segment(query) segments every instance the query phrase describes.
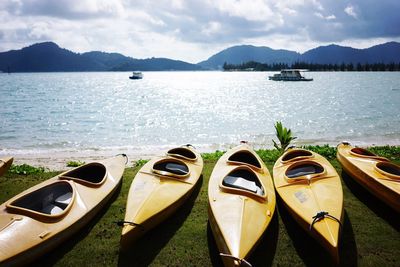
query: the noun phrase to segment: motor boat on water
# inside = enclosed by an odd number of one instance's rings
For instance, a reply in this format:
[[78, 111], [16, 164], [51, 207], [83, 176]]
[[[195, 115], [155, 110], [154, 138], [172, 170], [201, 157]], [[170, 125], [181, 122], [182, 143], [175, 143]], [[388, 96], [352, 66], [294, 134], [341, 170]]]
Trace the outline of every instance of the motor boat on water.
[[307, 78], [302, 75], [301, 76], [301, 72], [304, 72], [308, 70], [292, 69], [284, 69], [278, 74], [274, 74], [273, 76], [269, 76], [269, 80], [278, 81], [313, 81], [313, 78]]
[[142, 79], [143, 77], [143, 76], [142, 72], [138, 71], [134, 71], [132, 74], [132, 76], [129, 76], [129, 79], [134, 79], [134, 80], [138, 79]]

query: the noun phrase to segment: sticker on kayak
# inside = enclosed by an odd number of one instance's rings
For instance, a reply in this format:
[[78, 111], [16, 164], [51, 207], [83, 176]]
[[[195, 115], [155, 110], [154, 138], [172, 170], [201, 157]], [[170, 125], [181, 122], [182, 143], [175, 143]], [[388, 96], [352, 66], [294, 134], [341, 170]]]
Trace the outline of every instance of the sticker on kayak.
[[146, 187], [144, 186], [148, 183], [145, 181], [138, 181], [135, 185], [135, 189], [138, 190], [142, 190]]
[[301, 202], [299, 203], [303, 203], [308, 200], [308, 195], [303, 191], [296, 191], [298, 192], [294, 192], [296, 193], [294, 194], [296, 198]]

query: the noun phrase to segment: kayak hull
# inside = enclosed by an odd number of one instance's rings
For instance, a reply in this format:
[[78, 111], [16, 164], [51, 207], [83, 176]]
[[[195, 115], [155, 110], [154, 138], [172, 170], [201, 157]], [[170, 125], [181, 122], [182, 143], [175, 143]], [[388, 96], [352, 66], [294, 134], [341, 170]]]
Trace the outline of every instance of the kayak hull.
[[[301, 149], [289, 149], [286, 153], [279, 158], [275, 164], [273, 170], [273, 174], [276, 190], [288, 211], [301, 227], [327, 250], [335, 262], [339, 263], [339, 245], [341, 226], [343, 223], [343, 193], [339, 175], [329, 162], [324, 158], [316, 153]], [[321, 212], [326, 212], [332, 217], [322, 217], [313, 223], [314, 217]], [[318, 171], [314, 173], [306, 171], [310, 169]], [[302, 171], [299, 175], [295, 174], [296, 170]], [[290, 155], [294, 155], [293, 159]]]
[[11, 166], [13, 161], [13, 157], [3, 157], [5, 158], [0, 158], [0, 176], [3, 176]]
[[400, 177], [397, 178], [386, 175], [378, 171], [376, 167], [380, 162], [389, 162], [388, 159], [372, 155], [370, 156], [357, 155], [356, 153], [352, 153], [354, 147], [348, 144], [339, 144], [337, 148], [337, 159], [341, 164], [344, 171], [358, 183], [367, 190], [385, 203], [397, 212], [400, 213]]
[[[63, 173], [41, 183], [21, 193], [0, 206], [0, 265], [16, 266], [26, 264], [34, 260], [55, 248], [74, 234], [90, 222], [107, 203], [116, 191], [121, 183], [126, 160], [122, 155], [102, 161], [97, 162], [104, 166], [106, 171], [105, 176], [100, 185], [90, 186], [83, 184], [76, 180], [64, 179], [63, 175], [71, 172]], [[59, 184], [64, 185], [72, 189], [72, 197], [66, 209], [58, 215], [44, 213], [18, 206], [24, 198], [28, 198], [36, 192], [46, 191], [46, 188], [51, 188]]]
[[[225, 266], [240, 266], [248, 257], [257, 245], [272, 219], [275, 209], [276, 200], [272, 180], [267, 168], [258, 155], [247, 145], [243, 144], [232, 149], [225, 153], [218, 161], [210, 177], [208, 189], [209, 206], [208, 209], [209, 223], [223, 262]], [[263, 193], [257, 193], [235, 188], [230, 188], [224, 185], [224, 180], [237, 170], [248, 172], [253, 175], [259, 182], [259, 186], [263, 188]], [[240, 153], [251, 158], [259, 167], [255, 167], [250, 164], [240, 162], [241, 157], [237, 157], [239, 161], [229, 160]]]
[[[120, 243], [122, 250], [127, 250], [142, 236], [151, 229], [160, 224], [180, 208], [186, 201], [192, 193], [197, 184], [200, 179], [203, 166], [203, 161], [200, 154], [191, 147], [182, 147], [182, 149], [196, 157], [192, 159], [185, 158], [178, 155], [167, 155], [153, 158], [140, 169], [132, 182], [128, 195], [126, 210]], [[165, 175], [153, 168], [161, 162], [171, 162], [182, 164], [187, 167], [188, 174], [184, 177], [176, 177]]]

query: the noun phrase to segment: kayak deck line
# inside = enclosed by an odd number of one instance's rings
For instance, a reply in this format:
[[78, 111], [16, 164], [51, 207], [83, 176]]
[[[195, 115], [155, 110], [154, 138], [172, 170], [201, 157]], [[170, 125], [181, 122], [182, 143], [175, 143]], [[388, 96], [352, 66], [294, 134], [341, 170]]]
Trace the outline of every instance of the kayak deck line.
[[161, 178], [165, 178], [166, 179], [175, 181], [187, 184], [193, 185], [193, 183], [187, 181], [181, 180], [183, 179], [175, 178], [167, 175], [157, 174], [159, 173], [154, 173], [143, 171], [139, 171], [139, 173], [140, 173], [156, 177], [160, 179], [161, 181]]
[[187, 159], [180, 157], [178, 157], [171, 155], [166, 154], [165, 156], [160, 156], [160, 155], [153, 157], [153, 159], [156, 158], [161, 158], [165, 159], [163, 158], [172, 159], [178, 159], [185, 162], [192, 164], [192, 165], [201, 166], [201, 164], [196, 162], [192, 160]]
[[306, 184], [311, 185], [311, 183], [315, 181], [315, 182], [318, 181], [331, 178], [335, 178], [337, 176], [333, 175], [328, 176], [314, 177], [311, 179], [300, 179], [296, 181], [286, 184], [278, 186], [275, 187], [278, 188], [282, 188], [287, 187], [292, 185], [296, 185], [305, 183]]

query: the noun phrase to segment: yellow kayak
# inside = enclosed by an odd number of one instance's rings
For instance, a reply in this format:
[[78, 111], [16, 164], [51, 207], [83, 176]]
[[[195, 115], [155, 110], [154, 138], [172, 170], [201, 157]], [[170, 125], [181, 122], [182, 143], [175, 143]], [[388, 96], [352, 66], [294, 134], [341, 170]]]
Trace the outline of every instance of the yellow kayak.
[[94, 217], [108, 201], [119, 185], [125, 168], [126, 159], [123, 155], [101, 161], [87, 164], [63, 173], [41, 183], [19, 194], [0, 206], [0, 265], [19, 265], [28, 263], [52, 249], [74, 234]]
[[273, 216], [276, 202], [274, 189], [272, 180], [268, 170], [259, 156], [255, 153], [251, 147], [246, 144], [242, 144], [225, 153], [217, 162], [210, 177], [208, 188], [209, 209], [208, 210], [209, 222], [219, 250], [222, 259], [225, 266], [238, 266], [249, 265], [245, 258], [247, 258], [258, 242], [267, 228]]
[[124, 221], [118, 223], [123, 226], [121, 238], [121, 249], [126, 250], [141, 236], [147, 231], [159, 224], [180, 207], [189, 196], [194, 189], [201, 175], [203, 167], [203, 161], [201, 156], [192, 146], [188, 145], [169, 150], [164, 156], [153, 158], [142, 167], [136, 175], [130, 187], [128, 195], [125, 217]]
[[341, 164], [345, 172], [349, 174], [356, 181], [373, 194], [386, 203], [399, 213], [400, 211], [400, 166], [392, 163], [386, 158], [378, 156], [367, 150], [362, 148], [354, 147], [347, 143], [338, 144], [337, 151], [337, 159]]
[[13, 161], [13, 157], [3, 157], [5, 158], [0, 158], [0, 176], [4, 175], [10, 167]]
[[276, 162], [273, 169], [273, 175], [276, 190], [291, 214], [304, 229], [327, 249], [335, 261], [339, 263], [339, 256], [338, 247], [341, 227], [343, 220], [343, 193], [340, 178], [333, 166], [323, 157], [316, 153], [307, 150], [299, 149], [289, 149]]

